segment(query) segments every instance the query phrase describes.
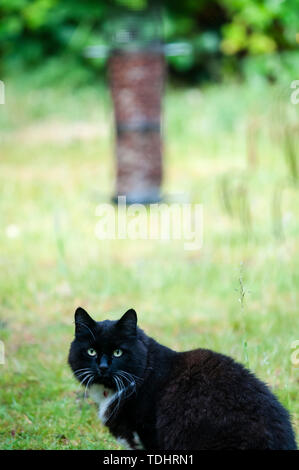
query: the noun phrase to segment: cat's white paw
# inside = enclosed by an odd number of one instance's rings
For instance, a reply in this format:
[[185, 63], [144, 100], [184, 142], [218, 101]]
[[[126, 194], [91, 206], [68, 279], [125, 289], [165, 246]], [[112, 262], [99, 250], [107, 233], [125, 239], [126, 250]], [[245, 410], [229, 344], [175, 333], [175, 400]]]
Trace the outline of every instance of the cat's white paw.
[[133, 435], [133, 442], [129, 442], [127, 439], [123, 438], [118, 438], [117, 441], [118, 443], [124, 447], [125, 447], [126, 450], [143, 450], [144, 448], [138, 435], [137, 432], [134, 432]]

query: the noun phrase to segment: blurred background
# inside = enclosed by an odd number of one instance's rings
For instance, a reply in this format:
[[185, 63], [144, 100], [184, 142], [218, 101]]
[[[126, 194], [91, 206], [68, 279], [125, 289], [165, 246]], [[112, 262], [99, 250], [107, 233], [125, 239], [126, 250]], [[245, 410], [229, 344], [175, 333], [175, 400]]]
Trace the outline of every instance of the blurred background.
[[82, 56], [83, 49], [88, 45], [99, 44], [103, 46], [110, 46], [108, 39], [111, 28], [111, 18], [119, 15], [124, 10], [143, 12], [146, 7], [153, 5], [163, 10], [163, 39], [167, 42], [182, 40], [188, 42], [192, 47], [191, 53], [183, 57], [174, 56], [168, 59], [170, 76], [185, 85], [196, 84], [215, 80], [220, 81], [231, 77], [275, 81], [291, 76], [293, 78], [298, 70], [298, 0], [286, 1], [271, 0], [265, 1], [222, 0], [216, 1], [200, 0], [149, 2], [145, 0], [133, 0], [95, 1], [82, 2], [74, 0], [2, 0], [1, 5], [0, 47], [2, 76], [11, 73], [15, 76], [29, 71], [33, 73], [39, 85], [59, 80], [59, 84], [70, 83], [77, 86], [92, 83], [105, 73], [105, 60], [88, 60]]
[[[299, 264], [298, 259], [299, 97], [299, 51], [298, 0], [197, 0], [153, 2], [138, 0], [93, 1], [59, 0], [2, 0], [0, 7], [0, 77], [5, 100], [0, 106], [0, 265], [0, 336], [2, 356], [0, 363], [0, 449], [115, 449], [119, 447], [98, 421], [96, 409], [77, 386], [66, 363], [69, 345], [73, 336], [73, 312], [79, 304], [97, 319], [116, 319], [130, 307], [136, 308], [142, 329], [162, 343], [182, 351], [202, 346], [227, 354], [251, 368], [262, 380], [266, 381], [291, 413], [298, 433], [298, 355], [295, 342], [299, 339], [298, 300]], [[181, 200], [204, 205], [204, 236], [201, 250], [185, 251], [181, 240], [100, 240], [95, 236], [97, 206], [122, 192], [127, 159], [120, 157], [136, 145], [148, 151], [139, 153], [144, 169], [152, 156], [154, 192], [146, 192], [147, 197]], [[148, 75], [142, 93], [150, 98], [140, 107], [118, 107], [111, 59], [115, 51], [140, 50], [154, 49], [161, 60], [161, 69]], [[121, 114], [129, 109], [134, 114], [142, 108], [149, 121], [125, 120]], [[157, 77], [156, 104], [151, 115], [153, 76]], [[122, 134], [135, 131], [139, 137], [122, 144]], [[121, 67], [117, 77], [128, 71], [128, 55], [116, 67]], [[135, 19], [128, 34], [127, 17]], [[138, 171], [132, 184], [139, 187]]]

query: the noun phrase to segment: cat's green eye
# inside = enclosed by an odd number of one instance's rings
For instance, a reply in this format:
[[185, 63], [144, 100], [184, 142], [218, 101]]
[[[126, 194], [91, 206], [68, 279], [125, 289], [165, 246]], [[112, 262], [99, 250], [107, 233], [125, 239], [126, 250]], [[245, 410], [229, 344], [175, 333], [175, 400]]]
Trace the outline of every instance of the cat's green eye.
[[89, 348], [87, 351], [88, 355], [94, 357], [98, 354], [96, 352], [93, 348]]
[[123, 353], [124, 352], [120, 349], [117, 349], [113, 351], [113, 356], [116, 357], [120, 357]]

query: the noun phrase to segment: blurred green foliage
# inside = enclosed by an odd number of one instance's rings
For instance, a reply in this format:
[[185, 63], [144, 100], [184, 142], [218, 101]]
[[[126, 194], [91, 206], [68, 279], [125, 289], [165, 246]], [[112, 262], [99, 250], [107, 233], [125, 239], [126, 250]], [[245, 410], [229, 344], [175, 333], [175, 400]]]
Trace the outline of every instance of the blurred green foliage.
[[[189, 42], [192, 47], [189, 54], [168, 57], [170, 72], [184, 80], [220, 79], [227, 75], [254, 74], [275, 80], [282, 70], [287, 70], [291, 77], [298, 68], [298, 22], [299, 0], [184, 0], [165, 0], [162, 4], [163, 22], [163, 37], [166, 42], [183, 40]], [[26, 68], [46, 67], [50, 74], [50, 78], [59, 80], [69, 70], [79, 69], [75, 74], [77, 82], [86, 82], [104, 70], [105, 59], [89, 59], [83, 56], [82, 52], [87, 45], [106, 44], [105, 25], [109, 24], [112, 15], [125, 8], [137, 11], [149, 5], [149, 0], [89, 0], [85, 2], [78, 0], [0, 0], [0, 72], [2, 76], [10, 72], [22, 71]]]

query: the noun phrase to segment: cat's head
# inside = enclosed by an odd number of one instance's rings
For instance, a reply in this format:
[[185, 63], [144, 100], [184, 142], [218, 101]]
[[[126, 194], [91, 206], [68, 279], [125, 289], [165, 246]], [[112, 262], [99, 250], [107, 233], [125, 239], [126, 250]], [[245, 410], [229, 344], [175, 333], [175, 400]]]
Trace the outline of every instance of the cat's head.
[[144, 339], [145, 335], [137, 326], [137, 315], [134, 309], [129, 310], [118, 320], [114, 321], [106, 320], [98, 322], [91, 318], [89, 314], [79, 306], [75, 313], [75, 338], [71, 344], [68, 361], [70, 366], [73, 371], [76, 378], [85, 386], [96, 384], [101, 384], [110, 389], [117, 391], [122, 383], [125, 388], [134, 382], [136, 388], [142, 380], [147, 362], [147, 348]]

